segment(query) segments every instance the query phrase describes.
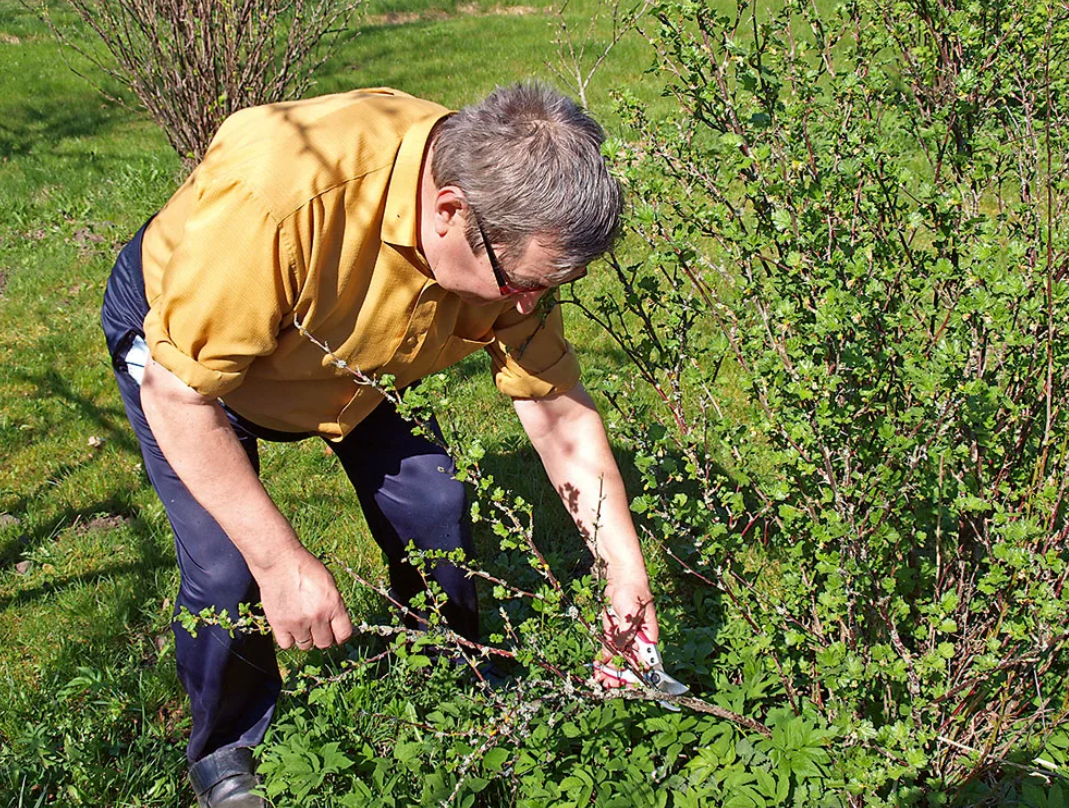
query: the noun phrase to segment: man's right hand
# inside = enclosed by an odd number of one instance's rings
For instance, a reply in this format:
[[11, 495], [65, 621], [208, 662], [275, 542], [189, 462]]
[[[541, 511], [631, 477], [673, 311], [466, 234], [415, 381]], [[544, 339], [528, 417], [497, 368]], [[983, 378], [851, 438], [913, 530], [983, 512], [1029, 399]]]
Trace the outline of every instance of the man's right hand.
[[300, 650], [308, 650], [313, 647], [324, 648], [343, 643], [352, 635], [352, 624], [333, 577], [323, 564], [301, 546], [291, 556], [272, 565], [270, 569], [254, 573], [260, 588], [264, 611], [279, 647], [285, 650], [295, 644]]

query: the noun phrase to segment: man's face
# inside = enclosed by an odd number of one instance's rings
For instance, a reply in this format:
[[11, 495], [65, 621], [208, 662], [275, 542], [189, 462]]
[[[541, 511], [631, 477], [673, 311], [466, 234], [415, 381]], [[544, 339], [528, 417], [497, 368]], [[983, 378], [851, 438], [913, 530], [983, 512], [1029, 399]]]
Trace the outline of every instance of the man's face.
[[[473, 305], [496, 305], [508, 298], [522, 314], [530, 313], [548, 289], [543, 278], [552, 265], [553, 255], [541, 240], [532, 238], [521, 255], [511, 257], [507, 264], [497, 261], [501, 273], [495, 273], [490, 251], [475, 252], [468, 242], [465, 233], [467, 218], [471, 210], [462, 200], [453, 204], [446, 204], [434, 213], [434, 238], [424, 241], [424, 249], [433, 274], [439, 285]], [[499, 277], [505, 281], [504, 293]]]

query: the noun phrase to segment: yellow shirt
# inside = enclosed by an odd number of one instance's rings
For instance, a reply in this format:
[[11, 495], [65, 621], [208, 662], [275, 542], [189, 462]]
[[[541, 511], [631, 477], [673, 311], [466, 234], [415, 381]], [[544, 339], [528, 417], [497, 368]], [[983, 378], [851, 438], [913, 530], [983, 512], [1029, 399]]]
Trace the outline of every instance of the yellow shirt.
[[295, 328], [294, 317], [345, 362], [371, 376], [395, 375], [398, 388], [455, 363], [482, 347], [490, 351], [496, 387], [513, 398], [538, 398], [570, 389], [579, 381], [578, 361], [564, 336], [559, 306], [549, 314], [520, 315], [509, 301], [481, 306], [470, 305], [438, 286], [417, 246], [419, 177], [426, 144], [434, 124], [450, 113], [444, 107], [388, 89], [373, 89], [258, 107], [237, 112], [223, 123], [202, 162], [146, 229], [142, 251], [148, 311], [144, 328], [153, 358], [200, 394], [224, 399], [227, 405], [256, 424], [283, 431], [312, 432], [340, 440], [383, 399], [375, 389], [359, 385]]

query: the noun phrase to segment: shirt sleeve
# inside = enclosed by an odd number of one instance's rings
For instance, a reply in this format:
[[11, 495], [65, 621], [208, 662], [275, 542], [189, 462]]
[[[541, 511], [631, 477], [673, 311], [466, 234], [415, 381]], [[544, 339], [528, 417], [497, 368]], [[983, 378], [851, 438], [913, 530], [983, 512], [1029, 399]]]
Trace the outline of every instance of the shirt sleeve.
[[291, 311], [296, 287], [293, 265], [282, 233], [268, 210], [237, 180], [217, 180], [200, 188], [180, 240], [163, 271], [161, 294], [152, 302], [145, 323], [146, 338], [154, 360], [169, 370], [186, 384], [206, 397], [221, 397], [240, 385], [251, 362], [274, 351], [281, 321]]
[[530, 315], [522, 315], [513, 308], [502, 314], [494, 324], [495, 341], [486, 347], [491, 358], [496, 387], [511, 398], [541, 398], [565, 392], [576, 386], [580, 379], [580, 367], [573, 348], [564, 336], [561, 309], [555, 299], [546, 297]]

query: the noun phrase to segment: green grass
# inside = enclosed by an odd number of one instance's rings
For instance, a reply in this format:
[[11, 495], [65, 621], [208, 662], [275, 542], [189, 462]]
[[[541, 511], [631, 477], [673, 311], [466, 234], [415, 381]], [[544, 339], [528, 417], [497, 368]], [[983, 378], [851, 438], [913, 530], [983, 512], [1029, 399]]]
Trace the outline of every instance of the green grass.
[[[106, 99], [69, 69], [45, 26], [14, 3], [0, 7], [0, 351], [0, 577], [0, 803], [94, 805], [178, 805], [192, 802], [181, 772], [188, 721], [185, 700], [175, 678], [169, 623], [177, 579], [171, 533], [164, 512], [146, 480], [108, 365], [97, 320], [104, 284], [118, 248], [176, 187], [181, 167], [160, 131], [143, 116]], [[517, 14], [447, 2], [372, 1], [354, 36], [325, 67], [313, 92], [327, 93], [359, 86], [390, 85], [458, 107], [500, 84], [531, 76], [554, 80], [545, 63], [556, 57], [545, 3]], [[274, 498], [314, 552], [336, 553], [367, 577], [380, 578], [384, 568], [344, 475], [316, 440], [300, 444], [262, 446], [263, 475]], [[487, 359], [477, 355], [450, 373], [460, 433], [480, 436], [487, 448], [485, 469], [536, 505], [539, 539], [570, 568], [582, 563], [580, 543], [511, 412], [511, 405], [493, 389]], [[591, 106], [613, 131], [607, 87], [640, 85], [651, 56], [636, 37], [618, 47], [590, 87]], [[592, 327], [573, 318], [570, 334], [591, 362], [618, 361]], [[374, 596], [347, 586], [353, 616], [374, 618], [384, 611]], [[305, 658], [283, 654], [283, 665], [297, 667]], [[479, 545], [490, 552], [493, 540], [480, 534]]]

